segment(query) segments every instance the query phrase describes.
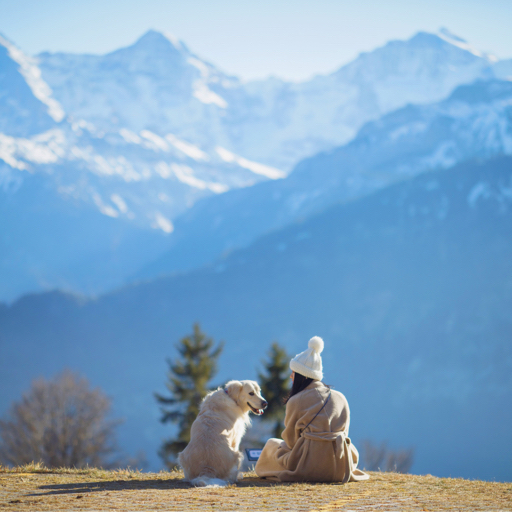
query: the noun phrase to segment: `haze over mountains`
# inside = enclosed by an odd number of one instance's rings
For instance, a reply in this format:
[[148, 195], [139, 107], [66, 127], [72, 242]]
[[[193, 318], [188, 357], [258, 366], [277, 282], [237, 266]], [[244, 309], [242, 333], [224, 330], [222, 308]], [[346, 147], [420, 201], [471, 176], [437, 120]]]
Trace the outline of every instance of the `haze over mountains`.
[[[415, 471], [447, 476], [511, 479], [512, 440], [510, 435], [512, 386], [512, 280], [512, 61], [496, 61], [445, 30], [437, 34], [420, 33], [406, 41], [392, 41], [331, 73], [299, 84], [273, 79], [247, 84], [216, 69], [174, 39], [151, 30], [133, 45], [103, 56], [42, 53], [33, 59], [2, 37], [0, 44], [0, 300], [13, 302], [0, 308], [0, 412], [39, 375], [51, 376], [65, 365], [79, 370], [113, 397], [117, 413], [128, 418], [121, 434], [122, 448], [133, 454], [143, 448], [154, 470], [159, 466], [155, 451], [168, 430], [160, 426], [152, 392], [163, 389], [166, 356], [174, 356], [173, 345], [198, 320], [209, 335], [227, 341], [218, 379], [253, 378], [270, 342], [277, 339], [295, 354], [313, 334], [326, 338], [326, 380], [346, 394], [352, 407], [354, 439], [389, 440], [394, 447], [416, 446]], [[479, 409], [479, 441], [474, 441], [475, 403]]]
[[448, 98], [438, 103], [426, 105], [409, 105], [364, 126], [348, 145], [302, 160], [287, 179], [261, 184], [203, 200], [177, 220], [175, 233], [170, 241], [170, 250], [155, 262], [145, 268], [138, 276], [148, 278], [190, 269], [209, 262], [233, 249], [248, 245], [258, 236], [304, 218], [333, 204], [362, 197], [389, 184], [407, 179], [425, 171], [446, 169], [459, 162], [474, 158], [486, 158], [502, 154], [512, 154], [512, 119], [510, 115], [512, 99], [512, 81], [488, 80], [458, 87]]
[[[217, 248], [203, 255], [184, 255], [187, 264], [151, 264], [172, 246], [181, 245], [183, 233], [172, 235], [176, 218], [205, 196], [284, 177], [301, 158], [349, 141], [364, 123], [409, 103], [426, 104], [444, 99], [456, 86], [480, 79], [503, 78], [512, 73], [509, 61], [498, 62], [445, 31], [435, 34], [420, 33], [407, 41], [394, 41], [347, 64], [333, 74], [297, 84], [272, 79], [247, 84], [225, 74], [191, 52], [184, 43], [151, 30], [131, 46], [103, 56], [44, 53], [32, 59], [3, 37], [1, 41], [2, 134], [0, 144], [3, 215], [12, 220], [2, 228], [0, 268], [7, 277], [0, 286], [0, 299], [12, 300], [26, 292], [57, 287], [94, 295], [137, 278], [185, 268], [208, 261], [217, 254]], [[289, 212], [254, 229], [250, 226], [226, 237], [227, 249], [248, 243], [267, 229], [287, 224]], [[37, 235], [44, 231], [60, 234], [47, 243]], [[288, 202], [304, 208], [300, 190]], [[139, 236], [146, 240], [143, 251], [132, 251]], [[223, 212], [225, 197], [213, 208]], [[460, 151], [458, 161], [470, 155]]]
[[[27, 386], [27, 375], [54, 375], [64, 364], [80, 371], [113, 396], [116, 412], [127, 420], [121, 431], [121, 446], [133, 454], [143, 448], [153, 469], [159, 466], [156, 452], [162, 439], [171, 431], [158, 424], [158, 409], [151, 393], [165, 389], [166, 357], [174, 355], [173, 345], [198, 321], [207, 333], [226, 342], [216, 383], [233, 378], [254, 378], [272, 340], [279, 340], [293, 354], [300, 352], [310, 335], [321, 333], [326, 341], [324, 360], [326, 381], [345, 393], [352, 408], [351, 436], [356, 444], [367, 437], [375, 442], [388, 441], [393, 448], [416, 447], [414, 472], [488, 479], [510, 480], [510, 434], [512, 387], [512, 318], [512, 158], [504, 157], [478, 164], [465, 164], [440, 173], [427, 173], [384, 189], [358, 201], [331, 207], [322, 213], [259, 239], [254, 245], [234, 253], [213, 267], [120, 290], [91, 301], [56, 292], [25, 297], [0, 311], [2, 400], [1, 410]], [[475, 441], [475, 429], [482, 433]]]
[[[0, 226], [1, 270], [6, 277], [0, 285], [0, 298], [9, 301], [26, 292], [56, 287], [88, 293], [98, 293], [119, 285], [145, 263], [155, 258], [167, 246], [165, 235], [173, 231], [172, 220], [204, 195], [221, 193], [233, 187], [248, 186], [265, 179], [275, 179], [285, 176], [281, 171], [240, 157], [219, 146], [208, 153], [170, 133], [158, 135], [146, 129], [135, 133], [126, 128], [104, 133], [85, 120], [64, 113], [33, 59], [26, 56], [11, 43], [2, 38], [1, 69], [5, 70], [0, 81], [3, 131], [0, 135], [0, 175], [2, 216], [10, 221]], [[141, 244], [142, 251], [134, 247]]]
[[494, 78], [493, 59], [472, 49], [458, 38], [445, 31], [438, 34], [419, 33], [408, 41], [394, 41], [370, 53], [363, 54], [331, 75], [316, 77], [309, 81], [296, 84], [274, 79], [258, 82], [244, 83], [223, 73], [193, 53], [181, 42], [151, 30], [131, 46], [103, 56], [56, 54], [43, 53], [37, 57], [42, 74], [67, 112], [86, 120], [103, 130], [117, 130], [127, 128], [136, 132], [147, 129], [162, 135], [170, 132], [203, 148], [219, 145], [244, 156], [289, 171], [300, 159], [326, 149], [348, 142], [365, 122], [410, 103], [427, 103], [443, 99], [458, 85], [480, 78]]

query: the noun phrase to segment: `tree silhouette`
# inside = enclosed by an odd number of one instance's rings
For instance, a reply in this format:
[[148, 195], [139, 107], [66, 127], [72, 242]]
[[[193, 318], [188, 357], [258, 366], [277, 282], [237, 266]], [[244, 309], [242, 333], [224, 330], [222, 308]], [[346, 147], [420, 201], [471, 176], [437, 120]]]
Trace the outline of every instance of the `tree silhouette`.
[[370, 471], [381, 471], [401, 473], [408, 473], [414, 461], [414, 448], [398, 450], [392, 450], [388, 448], [386, 442], [382, 443], [378, 446], [369, 440], [364, 440], [362, 448], [363, 458], [362, 456], [364, 468]]
[[166, 386], [170, 393], [168, 397], [155, 393], [156, 398], [161, 407], [162, 414], [161, 421], [165, 423], [169, 422], [178, 424], [178, 435], [164, 442], [159, 452], [160, 456], [169, 468], [175, 467], [177, 454], [183, 450], [190, 440], [190, 428], [198, 413], [200, 404], [205, 395], [210, 391], [208, 384], [217, 372], [217, 360], [224, 345], [220, 343], [214, 348], [214, 340], [209, 338], [202, 332], [198, 323], [193, 325], [193, 334], [181, 339], [176, 348], [181, 358], [174, 360], [168, 359], [169, 370]]
[[268, 360], [264, 364], [264, 373], [257, 373], [263, 395], [268, 403], [263, 420], [268, 421], [275, 421], [275, 426], [273, 430], [273, 436], [280, 438], [284, 425], [285, 410], [284, 401], [290, 390], [290, 375], [291, 371], [289, 367], [290, 358], [285, 349], [275, 342], [271, 346], [268, 356]]
[[116, 452], [115, 427], [121, 422], [114, 420], [106, 420], [110, 409], [110, 400], [98, 389], [90, 389], [88, 381], [67, 370], [50, 381], [43, 379], [35, 380], [19, 402], [13, 403], [5, 420], [0, 421], [0, 460], [7, 464], [18, 465], [39, 462], [50, 468], [58, 467], [111, 466], [116, 463], [108, 459]]

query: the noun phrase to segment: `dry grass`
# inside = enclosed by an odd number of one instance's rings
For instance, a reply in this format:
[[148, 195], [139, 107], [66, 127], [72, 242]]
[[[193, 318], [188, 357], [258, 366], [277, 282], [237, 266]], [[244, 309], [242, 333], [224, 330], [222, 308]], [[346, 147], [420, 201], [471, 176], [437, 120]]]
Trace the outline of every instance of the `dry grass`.
[[300, 511], [366, 511], [373, 510], [386, 511], [447, 510], [468, 511], [491, 510], [497, 511], [512, 510], [512, 483], [499, 483], [387, 473], [371, 473], [370, 481], [345, 484], [278, 484], [259, 479], [251, 472], [237, 485], [224, 488], [192, 488], [183, 481], [181, 472], [142, 473], [138, 471], [124, 470], [110, 471], [92, 468], [77, 470], [65, 469], [51, 470], [33, 464], [13, 469], [0, 467], [0, 510], [72, 511], [77, 510], [107, 510], [140, 511], [144, 510], [251, 511], [275, 511], [279, 510]]

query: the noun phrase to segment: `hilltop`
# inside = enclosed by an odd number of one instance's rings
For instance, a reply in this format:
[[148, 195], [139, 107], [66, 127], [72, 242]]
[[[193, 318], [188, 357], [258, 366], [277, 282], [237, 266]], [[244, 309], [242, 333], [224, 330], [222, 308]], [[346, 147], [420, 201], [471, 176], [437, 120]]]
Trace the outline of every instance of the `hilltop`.
[[500, 483], [389, 473], [371, 473], [370, 481], [345, 484], [280, 484], [265, 482], [252, 473], [246, 473], [246, 477], [236, 485], [223, 488], [193, 488], [183, 481], [181, 472], [144, 473], [127, 470], [108, 471], [96, 469], [74, 470], [49, 470], [33, 466], [11, 470], [0, 467], [0, 510], [50, 510], [54, 511], [83, 510], [242, 510], [246, 511], [275, 510], [313, 511], [344, 510], [358, 511], [371, 509], [388, 510], [512, 510], [512, 483]]

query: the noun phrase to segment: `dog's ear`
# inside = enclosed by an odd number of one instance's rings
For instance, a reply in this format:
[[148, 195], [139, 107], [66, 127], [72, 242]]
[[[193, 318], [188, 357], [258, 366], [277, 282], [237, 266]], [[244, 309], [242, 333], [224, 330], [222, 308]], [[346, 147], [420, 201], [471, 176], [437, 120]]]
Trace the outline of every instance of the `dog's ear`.
[[231, 381], [226, 384], [226, 389], [230, 397], [237, 402], [239, 398], [241, 392], [243, 388], [243, 386], [242, 382], [238, 381]]
[[261, 394], [261, 388], [259, 384], [255, 381], [252, 382], [252, 383], [254, 387], [254, 391], [258, 394]]

